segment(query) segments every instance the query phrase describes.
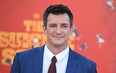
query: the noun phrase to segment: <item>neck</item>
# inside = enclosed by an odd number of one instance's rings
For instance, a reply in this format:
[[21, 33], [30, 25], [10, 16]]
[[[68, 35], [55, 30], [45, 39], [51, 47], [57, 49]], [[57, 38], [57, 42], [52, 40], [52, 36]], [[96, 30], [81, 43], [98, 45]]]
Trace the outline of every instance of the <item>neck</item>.
[[53, 45], [49, 43], [47, 43], [47, 46], [50, 51], [55, 55], [56, 55], [61, 52], [65, 50], [67, 48], [67, 44], [63, 45], [65, 44], [61, 45]]

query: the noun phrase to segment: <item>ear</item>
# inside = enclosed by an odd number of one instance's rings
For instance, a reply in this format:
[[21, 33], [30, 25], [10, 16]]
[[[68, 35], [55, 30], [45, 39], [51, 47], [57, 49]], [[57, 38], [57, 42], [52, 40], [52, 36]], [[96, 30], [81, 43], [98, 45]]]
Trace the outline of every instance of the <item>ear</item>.
[[43, 25], [44, 32], [46, 35], [46, 33], [47, 29], [46, 31], [47, 27]]
[[46, 26], [42, 25], [42, 26], [45, 32], [46, 29]]
[[72, 35], [73, 27], [71, 27], [70, 30], [70, 35]]

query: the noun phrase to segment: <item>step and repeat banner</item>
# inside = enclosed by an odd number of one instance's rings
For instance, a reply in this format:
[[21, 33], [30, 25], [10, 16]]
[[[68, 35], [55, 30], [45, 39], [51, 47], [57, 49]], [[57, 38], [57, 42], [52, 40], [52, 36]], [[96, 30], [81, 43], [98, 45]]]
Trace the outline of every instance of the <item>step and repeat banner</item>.
[[32, 47], [36, 47], [44, 45], [46, 41], [46, 37], [44, 33], [43, 27], [43, 21], [42, 17], [43, 13], [48, 6], [54, 4], [63, 4], [68, 6], [71, 10], [74, 16], [73, 27], [73, 31], [68, 43], [73, 50], [79, 53], [96, 62], [97, 66], [97, 69], [98, 73], [116, 73], [116, 0], [67, 0], [0, 0], [0, 73], [9, 73], [12, 65], [13, 64], [13, 60], [16, 53], [22, 51], [32, 49]]

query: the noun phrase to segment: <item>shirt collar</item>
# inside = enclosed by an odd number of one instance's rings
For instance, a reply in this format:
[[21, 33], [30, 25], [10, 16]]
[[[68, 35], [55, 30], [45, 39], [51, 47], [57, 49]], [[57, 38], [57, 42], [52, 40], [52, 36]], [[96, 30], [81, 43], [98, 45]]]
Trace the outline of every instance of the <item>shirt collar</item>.
[[50, 62], [53, 56], [54, 56], [57, 58], [57, 62], [61, 61], [64, 57], [68, 55], [69, 51], [69, 47], [67, 45], [67, 48], [63, 51], [56, 55], [55, 55], [48, 49], [47, 44], [45, 46], [44, 54], [48, 59]]

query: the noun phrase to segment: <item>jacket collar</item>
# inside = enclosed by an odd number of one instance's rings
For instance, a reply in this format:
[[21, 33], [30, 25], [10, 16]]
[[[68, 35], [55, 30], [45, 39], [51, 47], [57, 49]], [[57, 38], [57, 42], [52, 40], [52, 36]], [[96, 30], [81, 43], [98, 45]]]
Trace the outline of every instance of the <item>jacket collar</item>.
[[72, 50], [71, 49], [70, 47], [69, 54], [68, 63], [67, 64], [66, 73], [75, 73], [75, 69], [77, 68], [78, 60], [79, 62], [78, 58], [77, 53]]

